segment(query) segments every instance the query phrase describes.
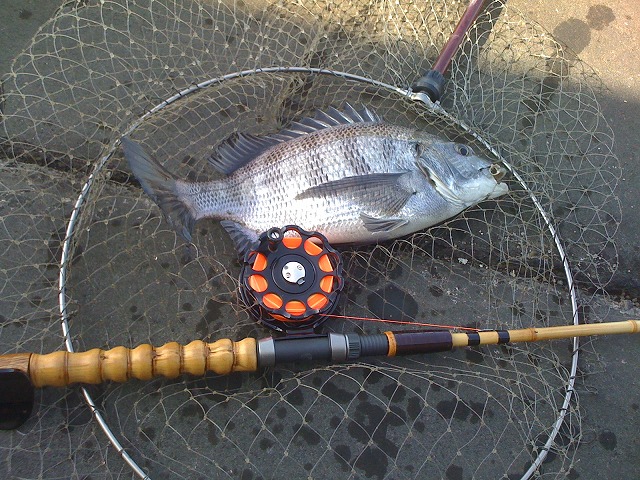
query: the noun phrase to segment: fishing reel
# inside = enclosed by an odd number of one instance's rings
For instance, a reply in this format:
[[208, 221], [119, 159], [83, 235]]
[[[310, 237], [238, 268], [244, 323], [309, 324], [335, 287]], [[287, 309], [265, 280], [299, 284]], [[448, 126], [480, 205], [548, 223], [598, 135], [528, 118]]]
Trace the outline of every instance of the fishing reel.
[[308, 232], [296, 226], [289, 225], [282, 228], [272, 228], [261, 235], [255, 245], [245, 254], [243, 267], [240, 276], [240, 296], [257, 321], [274, 330], [286, 333], [300, 333], [318, 328], [334, 310], [340, 292], [343, 286], [342, 261], [338, 252], [331, 247], [324, 236], [316, 232]]

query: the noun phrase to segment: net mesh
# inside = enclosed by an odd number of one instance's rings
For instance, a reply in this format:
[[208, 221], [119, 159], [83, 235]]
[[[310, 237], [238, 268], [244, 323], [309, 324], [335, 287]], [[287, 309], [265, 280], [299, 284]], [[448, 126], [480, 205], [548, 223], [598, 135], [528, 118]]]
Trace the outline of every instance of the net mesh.
[[[463, 140], [488, 157], [497, 151], [523, 180], [509, 179], [510, 195], [475, 207], [431, 230], [380, 245], [343, 249], [346, 285], [338, 310], [340, 314], [486, 328], [514, 328], [568, 324], [575, 321], [563, 258], [541, 212], [556, 228], [580, 291], [582, 312], [587, 312], [593, 294], [602, 294], [617, 264], [613, 237], [621, 215], [613, 192], [619, 176], [611, 132], [596, 100], [597, 76], [543, 31], [501, 2], [493, 2], [475, 23], [453, 63], [441, 114], [390, 88], [311, 70], [321, 69], [347, 73], [406, 89], [430, 66], [463, 12], [465, 2], [351, 1], [278, 2], [112, 1], [66, 3], [40, 31], [4, 79], [0, 197], [1, 340], [3, 353], [64, 349], [59, 320], [58, 275], [67, 224], [86, 178], [94, 173], [73, 226], [65, 285], [70, 338], [75, 350], [224, 338], [265, 337], [235, 296], [240, 266], [229, 238], [216, 222], [200, 221], [191, 248], [179, 239], [130, 175], [116, 141], [127, 131], [181, 178], [216, 178], [205, 159], [231, 132], [270, 133], [317, 109], [351, 102], [379, 112], [389, 123], [417, 126], [454, 140]], [[252, 374], [92, 386], [88, 390], [114, 435], [141, 469], [154, 478], [519, 478], [526, 473], [552, 435], [551, 450], [536, 474], [549, 479], [568, 475], [580, 433], [580, 408], [574, 395], [558, 434], [553, 433], [569, 384], [573, 344], [568, 340], [542, 344], [473, 348], [431, 356], [364, 361], [354, 365], [315, 366], [300, 364]], [[136, 475], [107, 441], [77, 389], [37, 391], [35, 413], [20, 430], [0, 434], [0, 476], [7, 478], [128, 478]], [[332, 331], [377, 333], [379, 325], [332, 318], [326, 326]], [[210, 79], [219, 79], [200, 89], [192, 86]], [[284, 71], [288, 67], [308, 67], [308, 71]]]

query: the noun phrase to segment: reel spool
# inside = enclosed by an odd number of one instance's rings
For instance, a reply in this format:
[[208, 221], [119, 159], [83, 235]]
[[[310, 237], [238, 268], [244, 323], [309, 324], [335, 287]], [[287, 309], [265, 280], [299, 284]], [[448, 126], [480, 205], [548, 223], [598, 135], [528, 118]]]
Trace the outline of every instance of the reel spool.
[[240, 296], [247, 306], [251, 307], [251, 312], [257, 321], [275, 330], [288, 333], [292, 330], [317, 329], [335, 308], [339, 293], [343, 286], [342, 269], [342, 261], [338, 252], [331, 247], [324, 236], [316, 232], [308, 232], [296, 226], [290, 225], [283, 228], [273, 228], [262, 234], [256, 244], [245, 254], [243, 267], [240, 276]]

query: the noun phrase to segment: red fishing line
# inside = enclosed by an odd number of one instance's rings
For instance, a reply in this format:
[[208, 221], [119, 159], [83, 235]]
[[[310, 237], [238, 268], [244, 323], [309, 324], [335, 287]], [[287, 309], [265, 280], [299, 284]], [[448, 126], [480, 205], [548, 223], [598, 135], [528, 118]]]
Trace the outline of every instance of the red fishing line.
[[456, 330], [462, 330], [475, 332], [479, 332], [481, 329], [451, 325], [434, 324], [419, 322], [405, 321], [385, 319], [381, 319], [369, 317], [363, 317], [339, 315], [332, 314], [330, 315], [325, 315], [326, 317], [348, 319], [352, 320], [367, 321], [385, 323], [407, 325], [425, 327], [429, 327]]

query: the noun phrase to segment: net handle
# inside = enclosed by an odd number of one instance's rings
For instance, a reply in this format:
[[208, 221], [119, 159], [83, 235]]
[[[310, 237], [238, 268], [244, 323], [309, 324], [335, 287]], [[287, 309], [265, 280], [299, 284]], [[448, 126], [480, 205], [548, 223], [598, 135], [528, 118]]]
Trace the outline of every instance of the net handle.
[[484, 0], [472, 0], [459, 21], [453, 33], [441, 51], [432, 68], [434, 70], [444, 75], [451, 63], [453, 57], [459, 48], [465, 35], [475, 20], [478, 16], [484, 5]]
[[413, 92], [423, 92], [427, 94], [432, 102], [438, 102], [443, 93], [445, 81], [444, 76], [450, 65], [453, 57], [459, 49], [464, 37], [480, 13], [484, 6], [485, 0], [471, 0], [467, 8], [461, 17], [455, 29], [445, 45], [442, 49], [431, 70], [427, 71], [420, 79], [416, 81], [412, 87]]

